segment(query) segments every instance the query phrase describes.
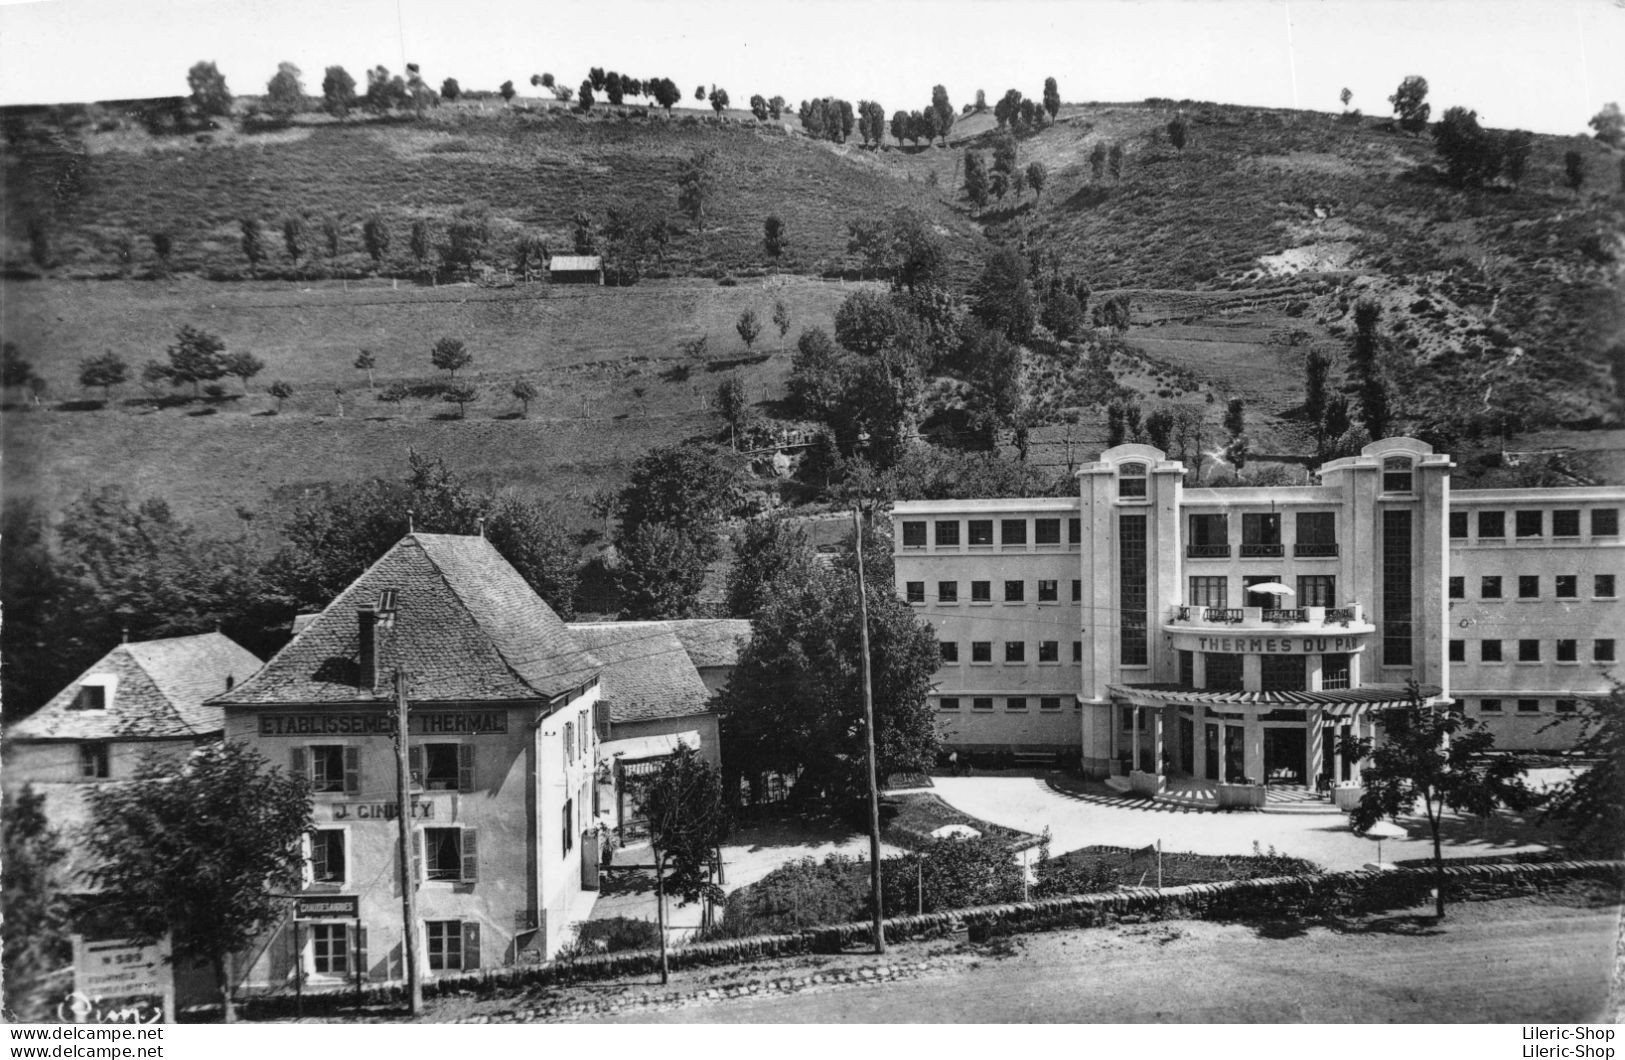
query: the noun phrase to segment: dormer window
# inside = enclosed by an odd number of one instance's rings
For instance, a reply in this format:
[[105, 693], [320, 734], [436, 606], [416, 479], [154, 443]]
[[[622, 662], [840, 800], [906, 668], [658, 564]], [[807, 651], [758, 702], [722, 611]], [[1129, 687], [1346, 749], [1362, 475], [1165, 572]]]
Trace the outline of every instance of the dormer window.
[[1383, 491], [1390, 493], [1414, 493], [1413, 463], [1406, 457], [1390, 457], [1383, 460]]
[[103, 711], [107, 709], [108, 689], [105, 685], [88, 683], [81, 686], [77, 693], [70, 709]]
[[1119, 465], [1119, 499], [1140, 499], [1147, 497], [1147, 465], [1136, 461]]

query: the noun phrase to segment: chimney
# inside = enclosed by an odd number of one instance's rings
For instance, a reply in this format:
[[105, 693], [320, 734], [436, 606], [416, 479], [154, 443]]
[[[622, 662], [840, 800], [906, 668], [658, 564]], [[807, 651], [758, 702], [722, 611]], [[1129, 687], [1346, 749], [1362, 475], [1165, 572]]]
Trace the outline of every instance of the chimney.
[[358, 683], [362, 688], [371, 689], [376, 686], [378, 673], [377, 664], [377, 646], [376, 642], [377, 612], [372, 605], [362, 605], [357, 612], [359, 627], [359, 650]]

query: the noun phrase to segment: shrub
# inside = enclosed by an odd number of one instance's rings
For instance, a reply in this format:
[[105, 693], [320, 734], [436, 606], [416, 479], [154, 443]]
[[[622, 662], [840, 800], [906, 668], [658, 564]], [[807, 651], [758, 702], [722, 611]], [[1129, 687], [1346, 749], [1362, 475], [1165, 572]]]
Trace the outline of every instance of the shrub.
[[619, 916], [600, 920], [590, 920], [579, 924], [575, 941], [561, 950], [556, 960], [568, 960], [599, 953], [611, 953], [656, 948], [659, 944], [659, 928], [654, 922]]

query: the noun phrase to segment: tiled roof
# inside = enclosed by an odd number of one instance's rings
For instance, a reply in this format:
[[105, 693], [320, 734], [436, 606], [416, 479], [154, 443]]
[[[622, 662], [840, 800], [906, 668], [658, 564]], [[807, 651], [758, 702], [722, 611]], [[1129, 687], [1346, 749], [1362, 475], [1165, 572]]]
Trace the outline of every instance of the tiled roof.
[[[579, 646], [562, 622], [488, 541], [481, 537], [416, 533], [407, 535], [357, 579], [253, 678], [212, 702], [223, 706], [368, 702], [391, 697], [390, 673], [399, 666], [408, 673], [411, 698], [429, 701], [482, 701], [550, 698], [585, 683], [602, 669], [597, 659]], [[375, 687], [359, 686], [359, 607], [376, 604], [383, 590], [395, 590], [398, 609], [391, 629], [379, 624], [376, 655], [379, 680]]]
[[683, 644], [670, 627], [679, 623], [661, 622], [571, 624], [571, 634], [605, 664], [601, 682], [601, 700], [607, 704], [612, 725], [708, 713], [710, 694]]
[[[118, 645], [34, 714], [7, 730], [11, 739], [65, 739], [86, 740], [187, 738], [218, 733], [224, 728], [221, 708], [204, 703], [209, 697], [227, 690], [229, 678], [239, 685], [260, 669], [261, 660], [221, 633], [211, 633]], [[73, 705], [87, 679], [105, 675], [116, 679], [111, 699], [103, 710], [74, 710]]]
[[737, 665], [741, 647], [750, 641], [752, 634], [751, 622], [747, 619], [696, 619], [670, 622], [673, 630], [688, 652], [696, 667], [702, 668]]

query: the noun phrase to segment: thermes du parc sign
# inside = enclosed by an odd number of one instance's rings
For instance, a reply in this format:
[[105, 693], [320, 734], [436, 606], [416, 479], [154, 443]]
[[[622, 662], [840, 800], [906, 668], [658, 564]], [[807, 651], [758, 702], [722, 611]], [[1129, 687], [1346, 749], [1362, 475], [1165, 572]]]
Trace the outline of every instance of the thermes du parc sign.
[[[263, 737], [349, 736], [393, 735], [396, 729], [396, 718], [392, 712], [326, 711], [308, 713], [262, 714], [259, 719], [259, 734]], [[409, 716], [409, 734], [419, 736], [504, 734], [509, 730], [506, 710], [446, 711], [412, 712]]]

